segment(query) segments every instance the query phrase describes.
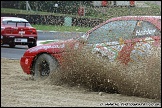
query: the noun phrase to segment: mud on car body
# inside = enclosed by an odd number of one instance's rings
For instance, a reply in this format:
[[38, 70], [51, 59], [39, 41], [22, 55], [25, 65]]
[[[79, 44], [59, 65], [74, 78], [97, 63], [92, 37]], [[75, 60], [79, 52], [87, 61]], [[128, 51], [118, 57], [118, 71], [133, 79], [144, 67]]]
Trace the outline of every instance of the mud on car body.
[[86, 46], [92, 46], [92, 53], [97, 54], [98, 54], [102, 57], [106, 57], [109, 61], [114, 62], [112, 61], [118, 60], [122, 63], [127, 65], [130, 62], [137, 62], [141, 60], [142, 56], [146, 55], [150, 53], [150, 49], [154, 46], [157, 47], [161, 47], [161, 16], [121, 16], [123, 17], [118, 17], [110, 19], [102, 23], [88, 31], [82, 36], [78, 38], [74, 39], [70, 39], [65, 41], [56, 42], [39, 46], [28, 49], [24, 54], [20, 61], [21, 66], [24, 72], [28, 74], [30, 74], [36, 78], [44, 78], [48, 76], [50, 72], [54, 72], [61, 64], [63, 56], [63, 53], [69, 53], [68, 48], [72, 49], [77, 50], [84, 48], [89, 48]]

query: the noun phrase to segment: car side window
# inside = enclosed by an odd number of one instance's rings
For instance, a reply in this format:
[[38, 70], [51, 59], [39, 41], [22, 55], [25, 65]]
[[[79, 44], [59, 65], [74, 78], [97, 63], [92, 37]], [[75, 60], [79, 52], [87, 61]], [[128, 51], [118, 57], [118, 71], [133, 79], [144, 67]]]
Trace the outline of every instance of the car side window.
[[143, 37], [154, 36], [161, 35], [161, 33], [154, 25], [149, 22], [145, 21], [139, 21], [138, 20], [137, 25], [135, 29], [135, 37]]
[[119, 41], [119, 38], [122, 37], [124, 39], [131, 39], [132, 37], [133, 32], [135, 28], [137, 21], [131, 20], [127, 21], [125, 20], [123, 21], [116, 21], [110, 22], [104, 25], [99, 28], [98, 28], [89, 34], [88, 43], [93, 44], [105, 42]]

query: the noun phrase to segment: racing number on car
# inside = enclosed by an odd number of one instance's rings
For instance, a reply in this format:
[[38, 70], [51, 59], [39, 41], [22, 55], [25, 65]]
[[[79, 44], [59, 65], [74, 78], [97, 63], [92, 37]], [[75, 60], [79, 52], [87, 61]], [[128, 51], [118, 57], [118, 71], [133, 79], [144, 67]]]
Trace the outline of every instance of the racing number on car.
[[[121, 50], [124, 45], [120, 45], [108, 46], [107, 44], [101, 43], [103, 44], [97, 44], [93, 50], [92, 52], [94, 53], [99, 52], [101, 53], [101, 56], [107, 56], [109, 60], [109, 61], [113, 61], [117, 58], [119, 50], [120, 52]], [[113, 43], [116, 44], [120, 44], [118, 43]]]
[[149, 55], [151, 52], [150, 53], [151, 49], [151, 45], [149, 43], [145, 42], [137, 42], [134, 47], [134, 48], [131, 52], [130, 57], [132, 62], [142, 61], [144, 58], [144, 56]]

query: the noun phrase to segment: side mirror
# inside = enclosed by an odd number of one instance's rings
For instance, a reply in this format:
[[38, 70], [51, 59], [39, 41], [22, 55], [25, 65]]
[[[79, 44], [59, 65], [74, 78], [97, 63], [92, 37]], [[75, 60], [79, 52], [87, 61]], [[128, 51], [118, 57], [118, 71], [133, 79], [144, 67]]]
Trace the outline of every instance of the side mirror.
[[83, 35], [79, 38], [79, 42], [82, 43], [82, 44], [87, 43], [87, 38], [89, 37], [85, 34]]
[[80, 37], [79, 40], [79, 42], [83, 44], [87, 42], [88, 41], [84, 38]]

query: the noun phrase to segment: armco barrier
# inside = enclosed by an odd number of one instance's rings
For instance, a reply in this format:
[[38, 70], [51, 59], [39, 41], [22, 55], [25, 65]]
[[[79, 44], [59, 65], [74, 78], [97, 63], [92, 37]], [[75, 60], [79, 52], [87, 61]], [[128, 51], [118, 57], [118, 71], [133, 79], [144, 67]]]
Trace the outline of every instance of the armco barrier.
[[[30, 22], [32, 23], [30, 24], [36, 24], [51, 25], [62, 25], [60, 26], [64, 25], [65, 21], [65, 17], [68, 17], [66, 16], [62, 16], [46, 15], [33, 15], [21, 14], [5, 13], [1, 13], [1, 17], [6, 16], [21, 17], [26, 19]], [[72, 19], [71, 25], [73, 26], [86, 27], [93, 27], [101, 23], [102, 22], [104, 21], [101, 19], [95, 19], [85, 18], [75, 17], [71, 17]]]

